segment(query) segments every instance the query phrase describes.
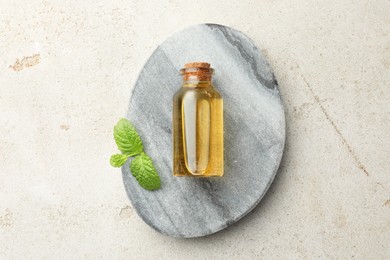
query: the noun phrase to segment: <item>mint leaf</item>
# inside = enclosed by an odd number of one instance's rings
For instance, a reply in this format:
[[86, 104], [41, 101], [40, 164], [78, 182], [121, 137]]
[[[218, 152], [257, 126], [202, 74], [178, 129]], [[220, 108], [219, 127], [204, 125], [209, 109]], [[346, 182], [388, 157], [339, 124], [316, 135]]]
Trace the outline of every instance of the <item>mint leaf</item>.
[[114, 128], [114, 138], [118, 148], [123, 154], [116, 154], [111, 156], [110, 160], [110, 164], [114, 167], [120, 167], [126, 162], [128, 158], [132, 156], [136, 156], [130, 165], [130, 169], [133, 175], [139, 183], [142, 188], [149, 190], [155, 190], [161, 187], [161, 183], [160, 178], [156, 171], [151, 158], [143, 152], [143, 144], [141, 139], [133, 125], [126, 119], [121, 118]]
[[132, 175], [136, 178], [142, 188], [149, 190], [155, 190], [160, 188], [161, 184], [160, 178], [159, 177], [153, 164], [152, 160], [149, 156], [144, 153], [142, 153], [136, 157], [135, 158], [131, 163], [130, 168]]
[[110, 159], [110, 164], [114, 167], [121, 167], [126, 161], [130, 156], [125, 154], [114, 154], [116, 155], [112, 155]]
[[139, 154], [143, 152], [143, 145], [140, 137], [136, 131], [133, 125], [126, 119], [123, 118], [119, 120], [119, 122], [115, 125], [114, 130], [114, 138], [119, 150], [123, 153], [130, 156], [134, 156]]

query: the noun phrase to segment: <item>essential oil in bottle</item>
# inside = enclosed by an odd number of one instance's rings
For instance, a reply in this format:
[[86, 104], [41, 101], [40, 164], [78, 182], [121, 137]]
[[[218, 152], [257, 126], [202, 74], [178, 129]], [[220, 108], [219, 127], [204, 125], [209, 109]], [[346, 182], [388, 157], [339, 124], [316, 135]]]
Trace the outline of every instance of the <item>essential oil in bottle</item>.
[[209, 63], [201, 62], [187, 63], [180, 72], [183, 77], [183, 83], [181, 87], [174, 96], [173, 101], [173, 172], [174, 176], [206, 177], [219, 176], [223, 175], [224, 162], [223, 155], [224, 151], [223, 138], [223, 100], [221, 96], [212, 84], [211, 80], [214, 69], [211, 68]]

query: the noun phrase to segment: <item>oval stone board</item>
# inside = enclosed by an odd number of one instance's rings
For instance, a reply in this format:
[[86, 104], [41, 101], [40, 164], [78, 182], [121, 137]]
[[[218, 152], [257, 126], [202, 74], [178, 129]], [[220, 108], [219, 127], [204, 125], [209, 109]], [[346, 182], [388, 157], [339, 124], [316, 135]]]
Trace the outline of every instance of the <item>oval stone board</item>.
[[[225, 26], [213, 24], [199, 24], [185, 29], [171, 36], [156, 49], [144, 66], [135, 85], [130, 101], [127, 117], [135, 126], [141, 135], [146, 153], [150, 155], [161, 178], [161, 189], [154, 191], [143, 190], [131, 174], [128, 161], [122, 168], [124, 186], [133, 206], [144, 221], [156, 230], [169, 236], [190, 238], [208, 235], [227, 227], [237, 221], [254, 208], [263, 197], [273, 180], [278, 168], [283, 152], [285, 140], [285, 118], [283, 106], [279, 94], [277, 82], [267, 61], [251, 40], [241, 32]], [[194, 61], [208, 61], [215, 70], [213, 83], [224, 98], [224, 112], [225, 172], [222, 178], [199, 178], [173, 177], [172, 172], [172, 99], [175, 92], [180, 88], [182, 80], [178, 70], [185, 64]]]

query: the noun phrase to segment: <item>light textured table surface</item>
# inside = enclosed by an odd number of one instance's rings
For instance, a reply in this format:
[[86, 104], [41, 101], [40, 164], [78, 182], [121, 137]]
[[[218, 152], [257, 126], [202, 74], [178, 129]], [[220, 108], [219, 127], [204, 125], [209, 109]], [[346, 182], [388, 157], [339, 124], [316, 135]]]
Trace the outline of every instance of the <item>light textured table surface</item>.
[[[47, 258], [192, 259], [220, 259], [232, 257], [237, 259], [272, 258], [328, 258], [383, 259], [390, 255], [390, 160], [390, 92], [390, 2], [385, 0], [371, 1], [226, 1], [222, 6], [216, 1], [151, 1], [147, 4], [141, 1], [5, 1], [0, 2], [0, 181], [0, 258]], [[217, 234], [201, 239], [175, 239], [159, 234], [144, 223], [132, 208], [124, 190], [120, 170], [109, 166], [108, 157], [117, 150], [112, 137], [112, 127], [127, 111], [129, 96], [139, 71], [156, 46], [174, 32], [189, 25], [206, 22], [223, 24], [244, 31], [266, 55], [275, 73], [286, 110], [287, 132], [286, 150], [276, 179], [264, 199], [254, 211], [235, 225]]]

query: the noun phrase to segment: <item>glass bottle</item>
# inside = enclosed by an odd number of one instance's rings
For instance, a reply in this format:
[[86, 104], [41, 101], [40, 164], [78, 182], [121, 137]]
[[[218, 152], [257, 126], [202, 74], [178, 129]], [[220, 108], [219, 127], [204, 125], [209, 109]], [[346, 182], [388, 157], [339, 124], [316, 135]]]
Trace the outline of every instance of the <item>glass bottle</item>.
[[201, 62], [187, 63], [180, 72], [183, 77], [183, 83], [181, 87], [174, 96], [173, 101], [173, 176], [207, 177], [223, 175], [223, 166], [224, 162], [223, 157], [224, 150], [223, 145], [223, 100], [221, 96], [213, 86], [211, 80], [214, 69], [211, 68], [209, 63]]

